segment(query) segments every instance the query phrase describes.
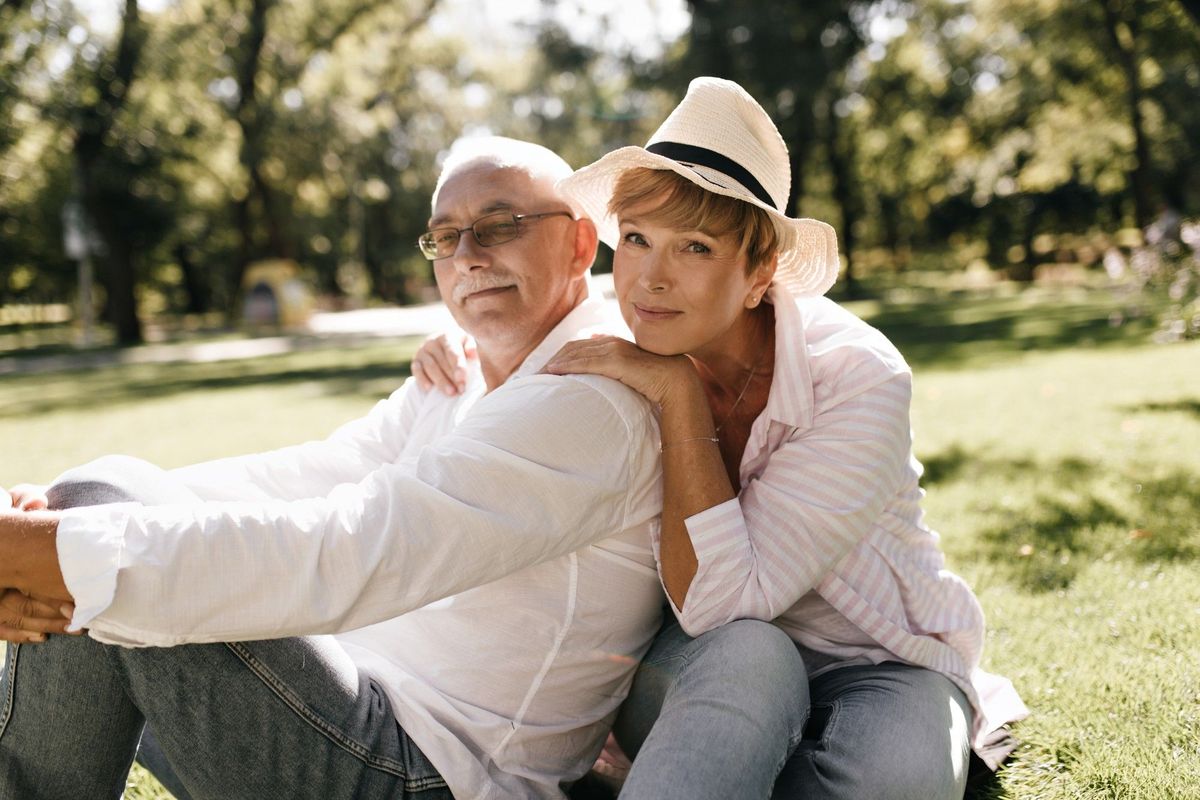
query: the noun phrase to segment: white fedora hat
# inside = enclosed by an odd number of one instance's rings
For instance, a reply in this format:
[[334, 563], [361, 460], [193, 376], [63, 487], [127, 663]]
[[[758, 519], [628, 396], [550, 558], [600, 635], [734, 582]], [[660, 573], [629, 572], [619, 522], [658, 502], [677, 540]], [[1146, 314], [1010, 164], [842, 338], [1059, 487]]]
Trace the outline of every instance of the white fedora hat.
[[765, 111], [739, 84], [723, 79], [702, 76], [691, 81], [686, 96], [652, 136], [645, 148], [634, 146], [619, 148], [557, 183], [560, 191], [581, 205], [597, 226], [600, 239], [615, 249], [618, 238], [618, 223], [607, 209], [616, 180], [623, 171], [639, 167], [673, 171], [706, 190], [755, 205], [769, 214], [779, 234], [778, 261], [774, 282], [798, 296], [823, 295], [836, 280], [839, 270], [836, 234], [831, 226], [818, 220], [789, 218], [785, 212], [791, 180], [788, 152], [781, 135]]

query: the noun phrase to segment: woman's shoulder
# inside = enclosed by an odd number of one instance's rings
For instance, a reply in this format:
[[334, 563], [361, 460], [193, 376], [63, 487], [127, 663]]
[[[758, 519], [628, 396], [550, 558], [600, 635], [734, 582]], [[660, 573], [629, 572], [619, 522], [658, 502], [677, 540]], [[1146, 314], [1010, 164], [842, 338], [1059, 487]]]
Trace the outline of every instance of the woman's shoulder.
[[796, 299], [796, 307], [808, 357], [812, 362], [839, 370], [843, 363], [874, 363], [894, 373], [908, 372], [909, 368], [902, 355], [893, 343], [881, 332], [845, 308], [825, 297]]
[[838, 398], [860, 393], [902, 375], [909, 376], [911, 370], [900, 352], [884, 334], [841, 306], [825, 297], [796, 299], [795, 304], [797, 313], [781, 315], [797, 330], [780, 332], [803, 342], [803, 352], [813, 384], [814, 394], [820, 404], [826, 404]]

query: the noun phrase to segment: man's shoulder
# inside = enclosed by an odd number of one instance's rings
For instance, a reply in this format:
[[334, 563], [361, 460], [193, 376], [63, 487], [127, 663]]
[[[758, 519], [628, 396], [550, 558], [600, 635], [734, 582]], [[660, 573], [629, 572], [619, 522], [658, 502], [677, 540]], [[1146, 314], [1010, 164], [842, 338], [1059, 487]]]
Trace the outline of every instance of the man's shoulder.
[[593, 413], [601, 408], [608, 408], [622, 419], [640, 422], [653, 416], [650, 404], [642, 395], [614, 379], [590, 374], [555, 375], [541, 373], [511, 380], [481, 400], [499, 403], [522, 409], [524, 413]]

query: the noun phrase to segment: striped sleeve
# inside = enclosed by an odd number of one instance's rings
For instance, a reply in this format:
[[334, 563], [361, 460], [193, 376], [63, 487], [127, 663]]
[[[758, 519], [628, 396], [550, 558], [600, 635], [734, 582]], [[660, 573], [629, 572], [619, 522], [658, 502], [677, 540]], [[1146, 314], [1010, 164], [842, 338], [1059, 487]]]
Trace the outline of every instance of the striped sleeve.
[[809, 429], [797, 430], [771, 454], [764, 472], [745, 486], [739, 497], [685, 519], [698, 559], [698, 570], [681, 609], [674, 609], [684, 630], [694, 636], [738, 618], [772, 620], [785, 612], [837, 565], [868, 534], [905, 479], [911, 444], [909, 413], [912, 377], [908, 372], [884, 374], [867, 364], [842, 374], [834, 399], [817, 412]]

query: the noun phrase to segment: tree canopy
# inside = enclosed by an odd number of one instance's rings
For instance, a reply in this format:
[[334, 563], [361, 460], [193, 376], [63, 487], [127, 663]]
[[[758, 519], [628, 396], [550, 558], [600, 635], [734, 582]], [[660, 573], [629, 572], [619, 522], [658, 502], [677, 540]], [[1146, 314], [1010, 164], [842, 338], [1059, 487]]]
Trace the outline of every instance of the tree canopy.
[[[827, 219], [838, 228], [850, 282], [863, 269], [906, 269], [923, 253], [939, 254], [950, 268], [980, 263], [1021, 276], [1067, 247], [1082, 264], [1099, 263], [1102, 237], [1150, 224], [1166, 206], [1186, 214], [1200, 212], [1200, 28], [1195, 7], [1178, 0], [951, 0], [743, 4], [722, 0], [688, 0], [682, 33], [660, 25], [668, 0], [588, 11], [566, 0], [548, 0], [504, 37], [491, 36], [484, 7], [444, 0], [180, 0], [152, 11], [122, 0], [111, 26], [86, 17], [71, 0], [1, 0], [0, 5], [0, 303], [70, 303], [76, 290], [76, 264], [63, 248], [64, 209], [79, 209], [103, 293], [103, 311], [122, 341], [138, 341], [147, 314], [233, 309], [246, 265], [262, 258], [294, 258], [323, 294], [408, 302], [424, 297], [432, 275], [412, 244], [423, 229], [439, 160], [456, 136], [487, 131], [540, 141], [581, 165], [618, 146], [643, 143], [697, 74], [734, 78], [760, 99], [780, 127], [792, 156], [792, 212]], [[643, 40], [619, 36], [616, 14], [642, 14]]]

